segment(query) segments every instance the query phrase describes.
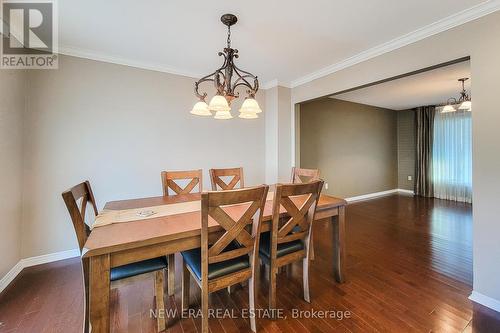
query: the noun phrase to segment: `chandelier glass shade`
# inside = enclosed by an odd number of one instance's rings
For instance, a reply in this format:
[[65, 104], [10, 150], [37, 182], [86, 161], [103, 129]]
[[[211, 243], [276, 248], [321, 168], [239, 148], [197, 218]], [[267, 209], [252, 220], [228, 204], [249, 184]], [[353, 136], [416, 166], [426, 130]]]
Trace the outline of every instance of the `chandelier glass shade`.
[[455, 112], [456, 110], [455, 106], [452, 104], [448, 104], [443, 107], [441, 112], [444, 113]]
[[458, 109], [461, 110], [471, 111], [472, 105], [471, 101], [469, 100], [470, 101], [466, 101], [462, 102]]
[[[224, 57], [222, 66], [212, 73], [203, 77], [196, 82], [194, 88], [195, 94], [199, 100], [194, 106], [191, 112], [192, 114], [202, 116], [212, 116], [215, 111], [214, 119], [230, 119], [234, 117], [231, 114], [231, 102], [235, 99], [239, 97], [239, 92], [235, 92], [238, 88], [245, 89], [248, 96], [243, 103], [239, 111], [240, 113], [239, 117], [245, 119], [253, 119], [258, 118], [257, 113], [263, 112], [255, 99], [255, 95], [259, 88], [258, 78], [249, 72], [242, 70], [235, 65], [234, 60], [239, 57], [237, 49], [231, 48], [231, 26], [237, 22], [237, 17], [232, 14], [226, 14], [221, 17], [222, 23], [228, 27], [227, 45], [222, 52], [217, 55]], [[200, 92], [200, 85], [205, 82], [212, 82], [216, 91], [208, 105], [206, 104], [207, 92]]]
[[459, 99], [454, 98], [450, 98], [445, 104], [438, 107], [438, 110], [441, 109], [440, 112], [443, 113], [455, 112], [459, 110], [462, 111], [472, 111], [472, 106], [471, 97], [465, 89], [465, 82], [469, 78], [462, 78], [458, 80], [462, 85], [462, 90], [460, 93]]
[[211, 100], [207, 108], [211, 111], [216, 111], [214, 112], [223, 111], [230, 111], [231, 109], [227, 101], [224, 96], [219, 95], [215, 95]]
[[211, 116], [212, 114], [209, 109], [207, 104], [203, 101], [200, 101], [196, 103], [190, 113], [195, 115], [202, 116]]

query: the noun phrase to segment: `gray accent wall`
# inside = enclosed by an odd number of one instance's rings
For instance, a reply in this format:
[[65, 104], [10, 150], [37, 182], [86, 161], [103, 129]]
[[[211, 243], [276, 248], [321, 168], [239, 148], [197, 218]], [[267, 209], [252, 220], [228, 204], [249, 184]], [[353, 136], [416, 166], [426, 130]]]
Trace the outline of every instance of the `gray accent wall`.
[[[415, 133], [414, 114], [414, 110], [406, 110], [402, 111], [397, 111], [397, 136], [398, 158], [398, 188], [413, 191], [415, 175]], [[407, 179], [411, 176], [411, 180]]]
[[389, 190], [396, 189], [398, 184], [397, 163], [397, 120], [396, 111], [360, 104], [328, 98], [301, 104], [300, 111], [300, 166], [306, 168], [320, 168], [321, 176], [328, 184], [328, 189], [324, 188], [324, 192], [333, 195], [343, 197], [350, 197]]

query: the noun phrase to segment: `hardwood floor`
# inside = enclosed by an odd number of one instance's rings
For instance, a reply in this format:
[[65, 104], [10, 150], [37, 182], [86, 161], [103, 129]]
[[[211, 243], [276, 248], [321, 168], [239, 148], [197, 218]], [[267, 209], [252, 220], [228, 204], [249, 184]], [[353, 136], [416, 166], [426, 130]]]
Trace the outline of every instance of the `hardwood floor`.
[[[321, 221], [315, 224], [314, 230], [316, 259], [312, 262], [310, 274], [311, 305], [302, 300], [302, 270], [299, 264], [292, 265], [291, 269], [279, 274], [277, 285], [277, 305], [288, 319], [257, 319], [258, 332], [446, 332], [500, 332], [500, 314], [468, 301], [472, 278], [472, 227], [471, 206], [442, 200], [417, 198], [395, 195], [349, 205], [347, 209], [347, 283], [337, 284], [333, 278], [331, 233], [332, 229], [329, 223]], [[71, 259], [26, 269], [0, 296], [0, 332], [81, 332], [82, 294], [81, 274], [78, 259]], [[154, 283], [151, 275], [129, 284], [122, 284], [111, 292], [112, 332], [156, 332], [156, 321], [150, 317], [150, 309], [154, 309]], [[222, 315], [236, 314], [237, 318], [210, 319], [211, 332], [231, 332], [250, 331], [249, 320], [241, 317], [240, 309], [248, 307], [248, 287], [239, 287], [229, 295], [225, 289], [210, 295], [210, 308], [225, 311]], [[175, 318], [168, 319], [169, 332], [196, 332], [201, 330], [200, 318], [179, 318], [179, 312]], [[167, 310], [180, 310], [180, 258], [177, 259], [175, 297], [165, 298]], [[294, 310], [335, 310], [329, 314], [337, 318], [293, 318]], [[266, 308], [268, 284], [262, 268], [257, 304], [261, 308]], [[192, 283], [191, 289], [192, 309], [199, 310], [199, 289]]]

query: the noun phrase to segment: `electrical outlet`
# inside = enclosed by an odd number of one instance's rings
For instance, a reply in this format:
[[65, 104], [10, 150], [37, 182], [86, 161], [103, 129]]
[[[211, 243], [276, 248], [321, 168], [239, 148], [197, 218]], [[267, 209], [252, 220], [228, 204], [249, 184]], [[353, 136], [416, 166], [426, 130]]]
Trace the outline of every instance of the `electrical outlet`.
[[328, 190], [328, 183], [326, 183], [324, 184], [325, 190]]
[[410, 181], [412, 181], [412, 177], [410, 174], [408, 177], [407, 175], [407, 180]]

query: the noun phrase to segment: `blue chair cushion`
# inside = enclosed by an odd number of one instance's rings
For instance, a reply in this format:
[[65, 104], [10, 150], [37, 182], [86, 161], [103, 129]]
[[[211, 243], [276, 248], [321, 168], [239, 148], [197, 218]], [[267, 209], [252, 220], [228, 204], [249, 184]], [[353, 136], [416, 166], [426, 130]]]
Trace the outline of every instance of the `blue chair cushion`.
[[[288, 254], [299, 251], [304, 249], [304, 243], [300, 240], [296, 240], [290, 242], [278, 244], [277, 249], [277, 257], [281, 257]], [[259, 251], [260, 257], [265, 261], [269, 263], [270, 259], [271, 236], [270, 232], [266, 232], [261, 234], [260, 239]]]
[[110, 274], [110, 280], [114, 281], [138, 275], [159, 270], [163, 269], [167, 267], [167, 261], [166, 257], [159, 257], [142, 261], [112, 268]]
[[[250, 267], [249, 258], [248, 254], [240, 257], [235, 258], [221, 262], [210, 264], [208, 266], [208, 280], [213, 279], [235, 272], [245, 269]], [[198, 280], [201, 280], [201, 247], [181, 252], [181, 254], [186, 264], [196, 276]], [[240, 248], [241, 247], [237, 242], [233, 241], [222, 251], [224, 252]]]

